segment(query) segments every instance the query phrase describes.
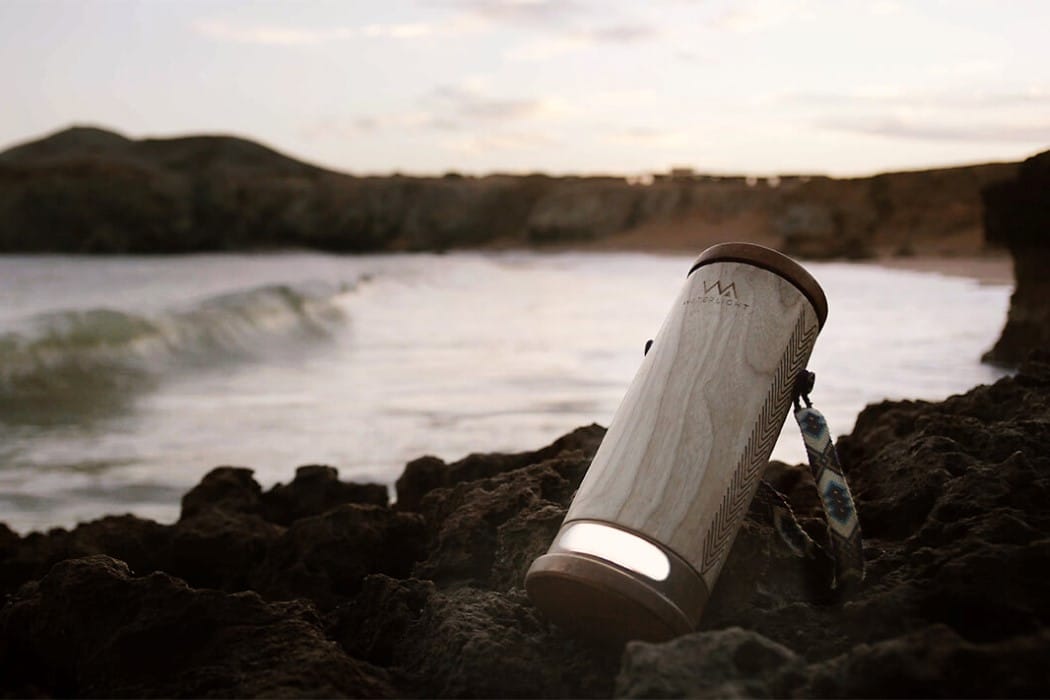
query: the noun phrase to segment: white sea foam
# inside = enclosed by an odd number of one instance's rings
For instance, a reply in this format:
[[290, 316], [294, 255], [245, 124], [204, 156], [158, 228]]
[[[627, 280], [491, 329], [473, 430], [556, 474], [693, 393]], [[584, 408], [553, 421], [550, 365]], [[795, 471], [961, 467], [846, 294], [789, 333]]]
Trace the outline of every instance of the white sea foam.
[[65, 310], [36, 314], [14, 325], [18, 328], [0, 333], [0, 398], [7, 399], [6, 405], [0, 405], [0, 418], [4, 417], [4, 408], [18, 410], [14, 399], [30, 396], [60, 398], [67, 392], [108, 389], [132, 390], [137, 379], [152, 378], [177, 368], [255, 357], [267, 346], [295, 336], [326, 336], [344, 317], [334, 298], [346, 288], [296, 288], [286, 285], [270, 285], [211, 297], [186, 309], [150, 314], [139, 314], [105, 308]]

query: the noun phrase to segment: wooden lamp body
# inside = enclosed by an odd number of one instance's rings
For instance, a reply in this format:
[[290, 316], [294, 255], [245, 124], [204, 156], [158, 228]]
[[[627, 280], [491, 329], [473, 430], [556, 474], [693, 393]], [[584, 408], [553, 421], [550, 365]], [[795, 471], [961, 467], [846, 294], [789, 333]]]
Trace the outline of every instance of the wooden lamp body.
[[[629, 388], [547, 554], [535, 560], [525, 580], [531, 599], [558, 623], [584, 634], [610, 639], [667, 639], [694, 629], [749, 506], [791, 404], [796, 376], [804, 369], [826, 315], [826, 300], [817, 282], [798, 264], [772, 250], [748, 244], [721, 244], [701, 254]], [[660, 562], [655, 570], [623, 564], [618, 553], [636, 546]], [[586, 537], [610, 533], [612, 554], [587, 544]]]

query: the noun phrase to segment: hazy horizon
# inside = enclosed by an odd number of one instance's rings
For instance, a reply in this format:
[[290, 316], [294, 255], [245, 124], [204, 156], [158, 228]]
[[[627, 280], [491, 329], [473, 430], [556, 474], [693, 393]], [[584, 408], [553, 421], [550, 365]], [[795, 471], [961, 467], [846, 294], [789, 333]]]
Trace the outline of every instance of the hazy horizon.
[[792, 173], [849, 176], [1020, 160], [1050, 146], [1050, 49], [1040, 35], [1050, 13], [1045, 3], [938, 2], [845, 4], [813, 0], [736, 2], [671, 0], [643, 4], [571, 0], [430, 0], [371, 3], [257, 3], [229, 0], [207, 3], [71, 2], [67, 3], [8, 2], [0, 5], [0, 49], [9, 67], [0, 84], [11, 108], [0, 113], [0, 149], [30, 141], [75, 124], [111, 129], [132, 138], [217, 134], [248, 138], [298, 159], [349, 174], [525, 173], [630, 175], [686, 167], [708, 173], [771, 175]]
[[[273, 146], [248, 134], [212, 132], [158, 134], [129, 135], [102, 124], [72, 123], [67, 126], [25, 139], [6, 144], [0, 144], [0, 153], [19, 146], [45, 139], [74, 128], [90, 128], [111, 132], [133, 140], [171, 140], [183, 138], [200, 137], [232, 138], [251, 141], [282, 155], [341, 174], [359, 177], [385, 177], [394, 176], [417, 177], [440, 177], [450, 174], [472, 177], [541, 175], [555, 177], [633, 177], [641, 175], [669, 174], [672, 168], [692, 166], [675, 165], [661, 170], [654, 169], [642, 172], [585, 171], [499, 170], [473, 172], [451, 169], [439, 172], [419, 172], [395, 170], [383, 171], [362, 171], [346, 170], [321, 164]], [[916, 172], [1022, 161], [1026, 156], [1013, 160], [991, 160], [937, 164], [907, 168], [835, 175], [827, 172], [810, 171], [782, 172], [762, 172], [695, 169], [695, 175], [763, 177], [786, 176], [827, 176], [840, 179], [861, 178], [896, 172]]]

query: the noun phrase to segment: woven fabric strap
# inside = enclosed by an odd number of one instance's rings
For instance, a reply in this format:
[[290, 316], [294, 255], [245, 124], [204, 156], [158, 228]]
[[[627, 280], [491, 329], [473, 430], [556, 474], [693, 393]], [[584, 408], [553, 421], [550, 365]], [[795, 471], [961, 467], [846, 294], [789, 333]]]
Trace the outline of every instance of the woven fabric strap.
[[829, 551], [834, 567], [833, 588], [843, 588], [859, 582], [864, 578], [864, 561], [860, 526], [857, 511], [846, 478], [837, 455], [826, 419], [817, 409], [808, 405], [797, 407], [793, 414], [801, 430], [814, 480], [825, 512], [828, 530]]

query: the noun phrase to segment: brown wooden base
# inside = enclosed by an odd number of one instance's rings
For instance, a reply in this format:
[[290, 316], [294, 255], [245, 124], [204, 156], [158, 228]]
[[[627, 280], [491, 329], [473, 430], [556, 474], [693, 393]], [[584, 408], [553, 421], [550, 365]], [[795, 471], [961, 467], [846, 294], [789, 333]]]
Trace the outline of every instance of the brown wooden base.
[[693, 631], [707, 596], [702, 580], [694, 572], [690, 572], [702, 600], [689, 602], [685, 607], [694, 608], [687, 612], [669, 597], [665, 586], [599, 558], [575, 552], [561, 551], [540, 556], [530, 568], [526, 577], [526, 590], [532, 602], [556, 624], [575, 634], [611, 644], [621, 644], [629, 640], [664, 641]]

